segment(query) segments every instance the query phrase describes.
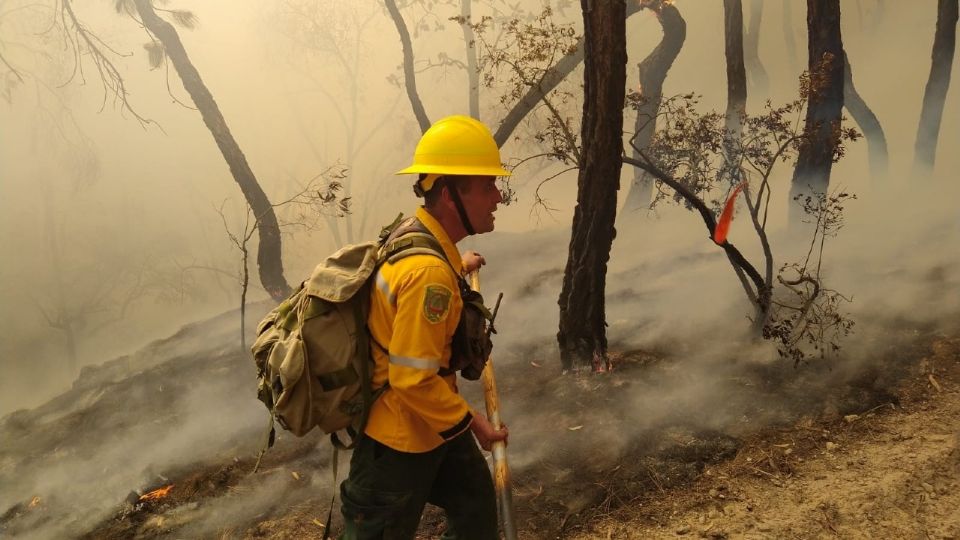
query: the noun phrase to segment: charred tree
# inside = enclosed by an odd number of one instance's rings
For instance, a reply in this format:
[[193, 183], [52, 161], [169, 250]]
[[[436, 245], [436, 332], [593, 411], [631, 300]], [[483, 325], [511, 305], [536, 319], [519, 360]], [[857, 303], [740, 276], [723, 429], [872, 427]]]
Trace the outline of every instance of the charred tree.
[[958, 19], [958, 0], [939, 0], [937, 21], [933, 46], [931, 68], [924, 94], [922, 108], [915, 146], [914, 170], [922, 174], [929, 174], [933, 170], [940, 128], [945, 101], [950, 81], [956, 42], [956, 30]]
[[213, 136], [232, 174], [258, 221], [259, 243], [257, 259], [261, 283], [273, 299], [281, 301], [292, 291], [283, 274], [281, 239], [278, 221], [274, 209], [251, 169], [243, 153], [228, 127], [212, 95], [201, 79], [200, 75], [190, 60], [175, 28], [156, 14], [150, 0], [135, 0], [135, 6], [144, 26], [162, 45], [165, 53], [171, 60], [185, 88], [200, 112], [204, 122]]
[[[640, 94], [635, 125], [634, 146], [641, 149], [648, 147], [656, 129], [656, 123], [662, 99], [663, 84], [670, 68], [680, 52], [686, 37], [686, 24], [676, 6], [658, 0], [649, 8], [655, 11], [663, 31], [663, 36], [657, 47], [642, 61], [638, 64]], [[620, 217], [628, 217], [637, 210], [649, 207], [652, 198], [653, 178], [642, 169], [636, 168]], [[633, 157], [639, 160], [639, 150], [633, 148]]]
[[[812, 195], [826, 194], [830, 179], [831, 169], [839, 146], [841, 114], [844, 102], [843, 95], [844, 56], [841, 36], [839, 0], [807, 0], [808, 56], [808, 106], [805, 118], [804, 132], [791, 185], [791, 199], [800, 200]], [[790, 204], [790, 223], [795, 226], [801, 221], [802, 209], [800, 204]]]
[[759, 35], [763, 9], [763, 0], [751, 0], [749, 24], [744, 35], [744, 50], [745, 62], [748, 72], [752, 90], [755, 94], [767, 99], [769, 91], [769, 77], [759, 57]]
[[615, 234], [614, 226], [622, 155], [623, 113], [626, 79], [626, 3], [621, 1], [603, 2], [580, 0], [584, 21], [584, 101], [582, 127], [582, 149], [578, 185], [577, 205], [574, 214], [569, 252], [559, 301], [560, 311], [558, 341], [563, 369], [568, 370], [590, 365], [594, 371], [604, 371], [608, 368], [605, 311], [605, 279], [610, 250]]
[[863, 132], [868, 144], [869, 162], [871, 176], [875, 179], [884, 177], [887, 172], [889, 159], [888, 154], [887, 143], [883, 129], [877, 117], [859, 94], [854, 86], [851, 66], [848, 57], [844, 53], [844, 105]]
[[727, 85], [728, 95], [726, 113], [726, 129], [735, 134], [739, 134], [741, 130], [741, 124], [745, 111], [747, 97], [746, 78], [744, 59], [742, 0], [724, 0], [724, 26]]

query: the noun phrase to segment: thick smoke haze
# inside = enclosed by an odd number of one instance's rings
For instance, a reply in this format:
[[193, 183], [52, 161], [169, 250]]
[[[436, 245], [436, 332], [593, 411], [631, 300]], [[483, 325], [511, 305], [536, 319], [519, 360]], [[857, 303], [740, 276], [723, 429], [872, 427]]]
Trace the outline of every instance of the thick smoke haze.
[[[96, 366], [125, 354], [131, 380], [153, 370], [189, 370], [192, 362], [216, 362], [218, 380], [187, 381], [174, 390], [139, 380], [130, 399], [156, 398], [159, 420], [106, 429], [123, 404], [111, 402], [111, 391], [89, 390], [71, 409], [53, 408], [41, 423], [53, 423], [80, 408], [103, 407], [101, 421], [49, 455], [0, 462], [0, 496], [0, 511], [35, 495], [71, 502], [68, 519], [36, 531], [37, 539], [83, 529], [109, 516], [130, 491], [179, 466], [256, 453], [265, 413], [253, 397], [253, 365], [236, 366], [224, 352], [237, 346], [240, 255], [224, 232], [243, 233], [244, 201], [198, 112], [176, 102], [191, 103], [172, 68], [149, 69], [143, 29], [107, 2], [74, 3], [78, 17], [121, 55], [112, 58], [126, 83], [131, 106], [156, 123], [143, 126], [103, 93], [92, 65], [67, 85], [74, 61], [55, 32], [37, 38], [50, 24], [51, 9], [0, 0], [0, 53], [24, 74], [0, 103], [0, 413], [39, 406], [74, 385], [82, 366]], [[194, 10], [199, 22], [195, 30], [179, 30], [186, 48], [271, 201], [284, 201], [330, 167], [348, 169], [344, 194], [353, 200], [349, 219], [279, 209], [284, 228], [284, 263], [288, 281], [295, 284], [340, 243], [370, 238], [399, 212], [411, 213], [416, 205], [408, 178], [391, 175], [407, 164], [420, 133], [402, 86], [401, 53], [395, 27], [380, 3], [234, 0], [170, 6]], [[847, 363], [822, 377], [825, 385], [849, 375], [887, 347], [888, 329], [897, 323], [942, 326], [960, 312], [960, 215], [956, 210], [960, 101], [955, 83], [947, 96], [934, 175], [925, 179], [912, 174], [913, 146], [930, 59], [937, 2], [887, 3], [843, 0], [843, 35], [858, 90], [883, 124], [890, 150], [890, 172], [884, 179], [869, 176], [866, 142], [851, 143], [830, 181], [858, 196], [846, 206], [844, 229], [826, 241], [823, 272], [830, 286], [853, 300], [843, 308], [858, 322], [844, 346]], [[608, 271], [607, 316], [612, 350], [668, 350], [685, 375], [669, 382], [637, 381], [636, 402], [624, 404], [624, 415], [641, 431], [681, 417], [695, 417], [702, 428], [736, 431], [749, 398], [736, 383], [743, 371], [781, 361], [769, 344], [747, 345], [750, 307], [722, 251], [710, 242], [699, 215], [666, 203], [617, 231]], [[566, 172], [540, 189], [551, 210], [534, 205], [537, 184], [563, 168], [532, 161], [519, 167], [510, 183], [518, 199], [497, 212], [497, 232], [460, 243], [484, 254], [483, 288], [489, 299], [504, 291], [494, 356], [513, 370], [560, 370], [555, 343], [559, 294], [576, 194], [576, 172]], [[666, 79], [664, 94], [702, 93], [701, 108], [723, 110], [726, 99], [721, 2], [676, 1], [687, 23], [687, 42]], [[765, 2], [759, 54], [770, 77], [770, 96], [749, 94], [748, 112], [758, 112], [768, 97], [775, 105], [796, 98], [798, 76], [806, 62], [805, 10], [802, 2]], [[184, 514], [185, 536], [210, 536], [229, 524], [297, 499], [287, 477], [278, 473], [238, 485], [243, 498], [225, 496]], [[437, 6], [434, 14], [413, 7], [406, 15], [426, 26], [414, 34], [415, 52], [426, 61], [442, 53], [460, 62], [465, 51], [455, 6]], [[466, 75], [455, 65], [421, 71], [417, 83], [430, 119], [467, 111]], [[504, 416], [511, 425], [512, 465], [522, 467], [557, 449], [554, 440], [535, 440], [538, 407], [504, 396]], [[776, 174], [769, 230], [777, 266], [801, 258], [807, 245], [786, 246], [786, 210], [791, 170], [785, 165]], [[652, 12], [643, 11], [628, 20], [628, 81], [635, 86], [639, 63], [660, 40], [660, 28]], [[515, 161], [533, 153], [534, 117], [502, 149], [504, 159]], [[741, 206], [729, 237], [753, 261], [761, 256]], [[481, 89], [481, 118], [493, 127], [505, 113], [495, 86]], [[248, 326], [263, 314], [267, 295], [253, 284]], [[329, 471], [322, 467], [305, 482], [313, 494], [329, 489]], [[783, 7], [791, 9], [795, 59], [784, 46]], [[556, 18], [580, 28], [578, 7], [554, 5]], [[196, 321], [205, 321], [174, 342], [150, 343]], [[612, 449], [627, 443], [628, 434], [605, 433], [600, 442]], [[71, 363], [65, 321], [74, 325], [76, 364]], [[465, 390], [478, 410], [483, 405], [475, 384]], [[580, 72], [573, 73], [566, 89], [579, 92]], [[522, 6], [536, 12], [542, 3], [530, 0]], [[632, 171], [624, 168], [622, 198]], [[474, 18], [489, 13], [477, 4]], [[568, 111], [579, 125], [577, 106]]]

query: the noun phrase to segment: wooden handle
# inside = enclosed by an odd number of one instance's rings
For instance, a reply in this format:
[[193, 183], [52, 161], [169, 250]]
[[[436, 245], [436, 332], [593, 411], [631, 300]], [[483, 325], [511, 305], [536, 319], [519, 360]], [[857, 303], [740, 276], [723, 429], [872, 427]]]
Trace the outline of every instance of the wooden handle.
[[[504, 536], [506, 540], [516, 540], [517, 536], [513, 507], [511, 481], [506, 455], [506, 444], [502, 441], [497, 441], [492, 444], [492, 450], [494, 473], [494, 481]], [[495, 429], [500, 430], [502, 426], [499, 410], [499, 401], [494, 372], [492, 358], [488, 358], [481, 377], [483, 382], [485, 402], [488, 419]], [[470, 285], [476, 291], [480, 292], [479, 271], [475, 271], [470, 274]]]

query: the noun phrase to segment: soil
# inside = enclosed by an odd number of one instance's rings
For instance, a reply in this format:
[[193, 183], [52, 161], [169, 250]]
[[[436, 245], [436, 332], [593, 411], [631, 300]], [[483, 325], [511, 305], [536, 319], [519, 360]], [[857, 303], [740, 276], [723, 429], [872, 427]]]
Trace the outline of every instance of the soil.
[[732, 459], [708, 467], [692, 484], [639, 497], [615, 510], [595, 518], [568, 537], [582, 539], [605, 538], [890, 538], [945, 539], [960, 537], [960, 339], [945, 339], [932, 342], [931, 354], [921, 360], [916, 371], [898, 387], [899, 406], [889, 403], [864, 412], [818, 422], [808, 417], [787, 428], [761, 433], [744, 444]]

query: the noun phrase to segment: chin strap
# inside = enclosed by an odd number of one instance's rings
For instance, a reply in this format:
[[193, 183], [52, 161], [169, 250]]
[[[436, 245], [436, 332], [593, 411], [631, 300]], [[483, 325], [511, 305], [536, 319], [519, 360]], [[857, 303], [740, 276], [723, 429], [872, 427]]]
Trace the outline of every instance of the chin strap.
[[[463, 226], [468, 235], [475, 235], [476, 232], [471, 223], [465, 209], [458, 191], [455, 186], [446, 185], [457, 210]], [[432, 189], [436, 181], [444, 176], [437, 174], [428, 174], [422, 181], [418, 181], [415, 185], [415, 192], [422, 197], [424, 192]], [[423, 189], [425, 185], [430, 187], [427, 190]]]
[[468, 235], [475, 235], [476, 233], [468, 217], [458, 191], [455, 186], [448, 186], [448, 191], [449, 191], [457, 209], [461, 221]]

